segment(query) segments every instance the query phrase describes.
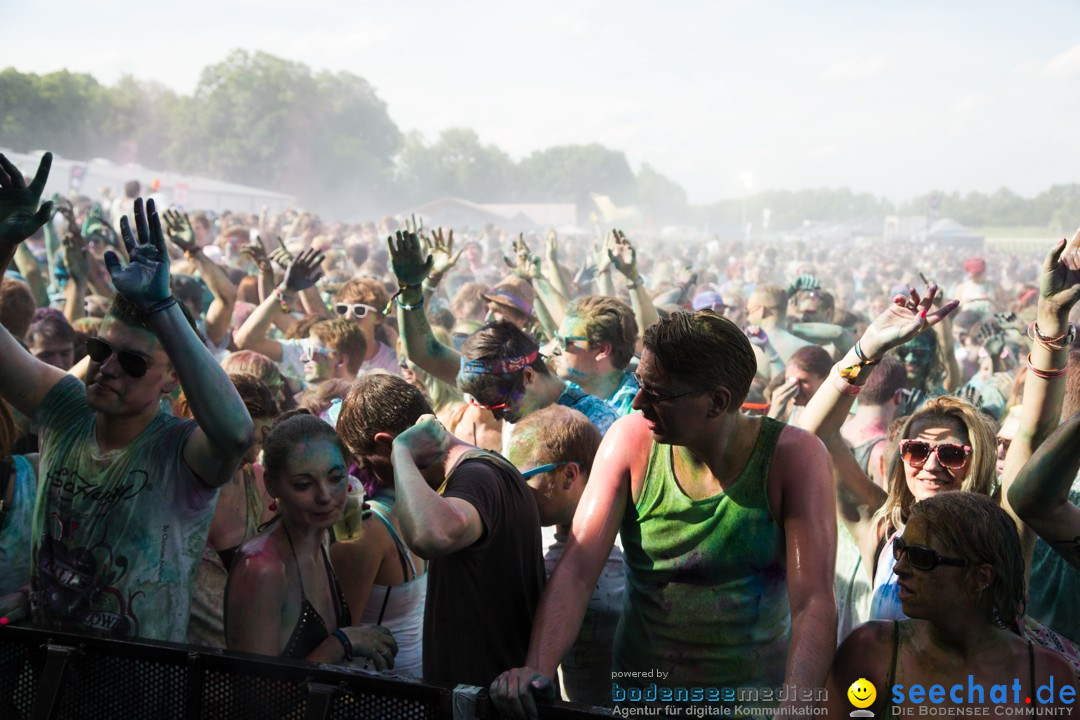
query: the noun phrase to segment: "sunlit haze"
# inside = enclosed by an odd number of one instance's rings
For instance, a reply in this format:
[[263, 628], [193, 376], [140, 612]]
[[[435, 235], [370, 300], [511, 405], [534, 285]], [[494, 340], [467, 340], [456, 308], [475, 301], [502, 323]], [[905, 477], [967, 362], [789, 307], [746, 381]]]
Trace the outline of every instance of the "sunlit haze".
[[747, 190], [844, 186], [901, 200], [932, 189], [991, 191], [1004, 185], [1026, 196], [1077, 178], [1080, 156], [1080, 4], [1073, 2], [828, 2], [627, 2], [467, 3], [213, 2], [97, 4], [60, 0], [48, 3], [4, 3], [4, 65], [35, 74], [65, 69], [89, 73], [109, 85], [126, 73], [191, 94], [204, 66], [221, 61], [233, 49], [261, 50], [323, 70], [350, 71], [371, 82], [401, 130], [418, 130], [431, 140], [448, 127], [469, 127], [516, 158], [553, 145], [597, 142], [625, 152], [636, 170], [644, 161], [683, 186], [694, 204], [739, 196]]

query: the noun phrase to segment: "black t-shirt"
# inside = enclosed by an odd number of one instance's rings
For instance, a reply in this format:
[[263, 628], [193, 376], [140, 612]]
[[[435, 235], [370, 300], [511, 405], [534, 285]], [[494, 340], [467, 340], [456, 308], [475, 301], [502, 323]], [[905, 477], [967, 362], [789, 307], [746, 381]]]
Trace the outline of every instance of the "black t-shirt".
[[450, 474], [442, 496], [463, 499], [477, 509], [485, 529], [480, 539], [472, 546], [430, 562], [424, 622], [423, 672], [424, 680], [487, 686], [502, 670], [523, 665], [527, 654], [533, 618], [545, 581], [538, 511], [530, 489], [515, 468], [500, 457], [483, 451], [469, 451]]

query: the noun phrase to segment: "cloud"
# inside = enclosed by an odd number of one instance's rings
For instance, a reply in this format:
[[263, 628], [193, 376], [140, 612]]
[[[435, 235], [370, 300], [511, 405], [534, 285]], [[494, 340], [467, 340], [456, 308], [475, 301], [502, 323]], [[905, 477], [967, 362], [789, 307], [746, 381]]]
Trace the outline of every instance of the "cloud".
[[821, 76], [822, 81], [838, 83], [863, 81], [880, 75], [890, 67], [891, 63], [887, 57], [882, 55], [860, 58], [851, 58], [835, 62], [826, 67]]
[[1049, 76], [1060, 77], [1069, 77], [1080, 75], [1080, 43], [1052, 58], [1043, 65], [1042, 69], [1042, 73]]

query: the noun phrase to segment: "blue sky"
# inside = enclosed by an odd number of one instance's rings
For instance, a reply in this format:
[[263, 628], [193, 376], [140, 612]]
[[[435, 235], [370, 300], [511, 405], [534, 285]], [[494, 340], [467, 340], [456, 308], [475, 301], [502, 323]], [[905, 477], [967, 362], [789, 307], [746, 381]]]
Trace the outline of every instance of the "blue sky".
[[1003, 185], [1028, 196], [1055, 184], [1080, 180], [1080, 2], [837, 2], [749, 1], [696, 2], [396, 3], [260, 0], [170, 3], [167, 11], [149, 3], [111, 2], [103, 5], [66, 0], [19, 4], [3, 1], [5, 36], [1, 65], [39, 73], [65, 68], [90, 73], [109, 84], [126, 72], [190, 93], [203, 66], [222, 60], [231, 49], [263, 50], [322, 69], [352, 71], [372, 82], [402, 130], [419, 130], [430, 140], [446, 127], [469, 126], [516, 158], [553, 144], [598, 142], [626, 151], [635, 167], [645, 161], [684, 185], [694, 203], [739, 196], [749, 175], [752, 190], [844, 186], [901, 200], [930, 189], [992, 191]]

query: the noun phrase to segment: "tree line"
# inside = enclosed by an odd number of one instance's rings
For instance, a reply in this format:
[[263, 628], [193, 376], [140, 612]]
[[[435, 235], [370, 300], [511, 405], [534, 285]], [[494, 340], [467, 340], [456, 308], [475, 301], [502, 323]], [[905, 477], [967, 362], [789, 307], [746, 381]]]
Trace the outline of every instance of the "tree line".
[[468, 128], [450, 128], [432, 140], [397, 127], [372, 84], [352, 72], [313, 72], [308, 66], [265, 53], [234, 50], [222, 62], [205, 67], [193, 95], [181, 95], [162, 85], [127, 76], [107, 87], [88, 74], [63, 71], [41, 75], [21, 73], [11, 67], [0, 72], [0, 145], [23, 151], [49, 149], [69, 158], [100, 158], [219, 178], [297, 195], [303, 204], [330, 217], [357, 218], [395, 211], [450, 194], [478, 202], [576, 202], [581, 223], [588, 223], [593, 192], [609, 196], [616, 205], [636, 205], [650, 224], [709, 222], [714, 228], [739, 227], [745, 219], [760, 228], [764, 209], [770, 210], [769, 230], [793, 230], [808, 222], [829, 222], [892, 214], [948, 216], [971, 226], [1040, 226], [1062, 233], [1080, 223], [1080, 185], [1058, 185], [1028, 200], [1005, 188], [990, 194], [933, 191], [903, 204], [845, 188], [760, 192], [751, 196], [691, 207], [683, 187], [645, 163], [635, 173], [624, 152], [597, 144], [556, 146], [536, 151], [518, 161]]

